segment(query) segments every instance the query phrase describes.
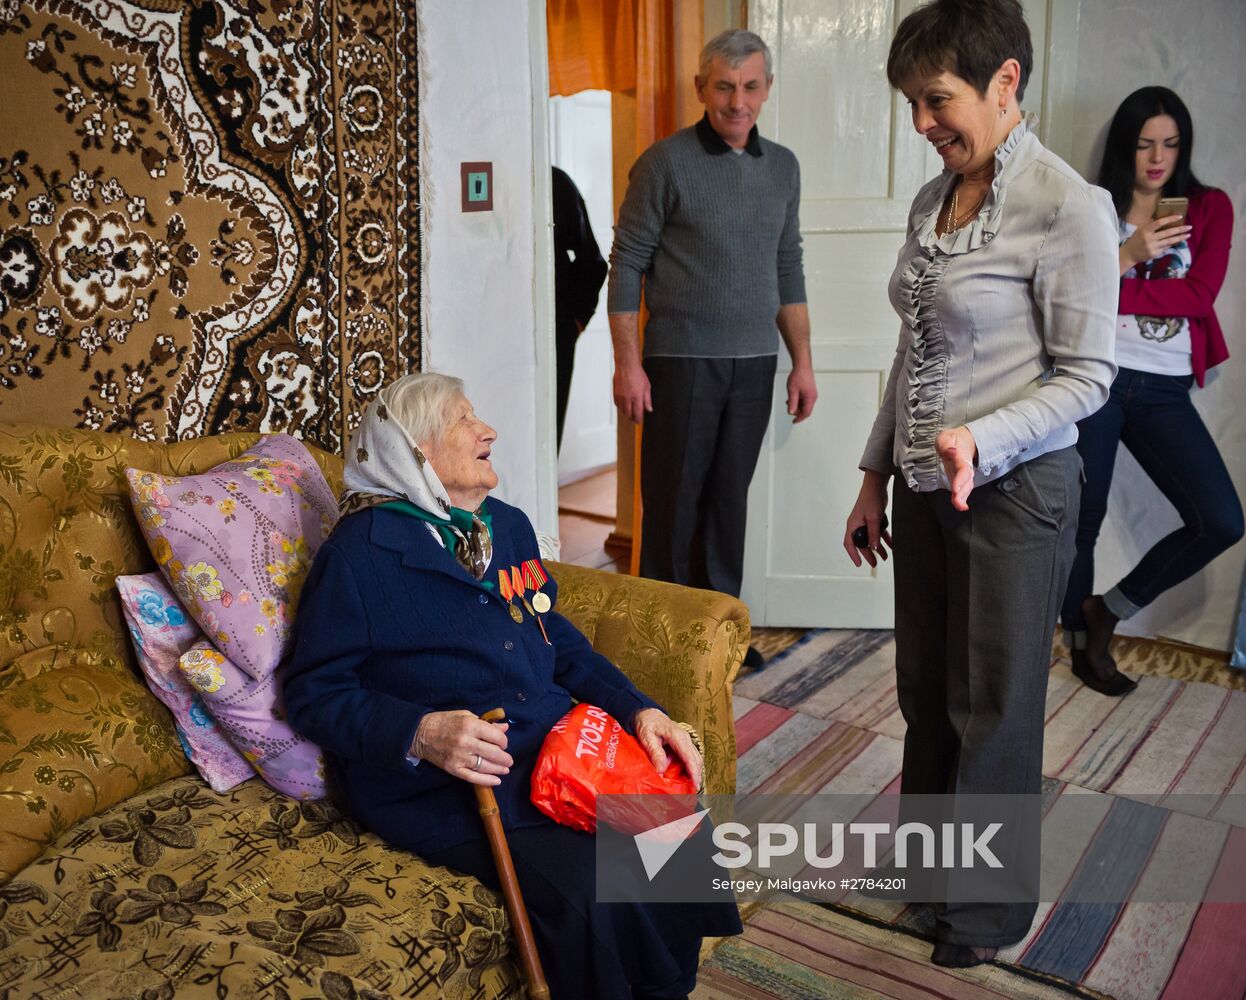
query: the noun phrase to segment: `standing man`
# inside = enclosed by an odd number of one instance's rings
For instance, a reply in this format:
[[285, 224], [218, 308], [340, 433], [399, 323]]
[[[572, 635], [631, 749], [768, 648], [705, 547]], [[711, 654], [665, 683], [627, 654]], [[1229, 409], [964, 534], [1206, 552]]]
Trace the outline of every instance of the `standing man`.
[[[760, 137], [755, 123], [773, 82], [772, 57], [764, 41], [749, 30], [727, 30], [710, 41], [702, 51], [695, 87], [706, 112], [700, 121], [651, 146], [634, 164], [619, 215], [611, 257], [608, 309], [615, 356], [614, 399], [624, 416], [645, 426], [640, 469], [644, 510], [640, 567], [642, 576], [739, 595], [742, 581], [747, 494], [769, 418], [780, 334], [792, 360], [786, 409], [796, 423], [810, 416], [816, 400], [798, 218], [800, 169], [792, 151]], [[642, 287], [649, 312], [642, 360], [637, 332]], [[745, 664], [760, 667], [762, 657], [751, 647]]]

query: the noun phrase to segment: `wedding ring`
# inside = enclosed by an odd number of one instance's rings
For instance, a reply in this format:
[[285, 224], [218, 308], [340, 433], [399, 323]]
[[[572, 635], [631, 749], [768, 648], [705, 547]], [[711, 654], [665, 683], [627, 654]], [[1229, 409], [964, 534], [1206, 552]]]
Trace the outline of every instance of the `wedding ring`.
[[479, 770], [482, 762], [482, 755], [477, 754], [474, 766], [473, 767], [474, 770]]

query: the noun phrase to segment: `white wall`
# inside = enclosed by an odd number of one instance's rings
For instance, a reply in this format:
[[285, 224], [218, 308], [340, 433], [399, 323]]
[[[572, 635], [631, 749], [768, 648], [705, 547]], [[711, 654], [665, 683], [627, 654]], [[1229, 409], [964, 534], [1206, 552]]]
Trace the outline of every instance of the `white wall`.
[[[1218, 444], [1241, 495], [1246, 487], [1246, 340], [1246, 131], [1243, 127], [1241, 54], [1246, 45], [1246, 5], [1239, 0], [1199, 0], [1195, 3], [1173, 3], [1169, 0], [1082, 0], [1072, 165], [1092, 179], [1097, 173], [1106, 126], [1120, 101], [1138, 87], [1155, 84], [1172, 87], [1190, 107], [1195, 126], [1194, 169], [1201, 180], [1228, 191], [1235, 208], [1234, 250], [1217, 309], [1233, 357], [1213, 372], [1205, 389], [1193, 391], [1195, 402]], [[1163, 636], [1218, 649], [1230, 649], [1246, 548], [1241, 542], [1204, 571], [1163, 596], [1120, 629], [1131, 634]], [[1097, 552], [1097, 591], [1113, 586], [1155, 540], [1180, 523], [1172, 509], [1122, 447], [1112, 491], [1108, 517]]]
[[[419, 4], [422, 93], [424, 232], [425, 283], [423, 292], [425, 368], [463, 377], [478, 413], [500, 432], [493, 459], [501, 480], [496, 495], [528, 512], [539, 529], [556, 532], [552, 402], [544, 381], [552, 379], [552, 301], [548, 287], [549, 196], [534, 198], [534, 176], [542, 176], [548, 190], [548, 153], [534, 142], [533, 95], [539, 93], [539, 107], [545, 108], [543, 3], [538, 0], [426, 0]], [[460, 162], [492, 161], [494, 178], [493, 212], [461, 213]], [[544, 144], [544, 110], [535, 125]], [[541, 75], [534, 87], [533, 62]]]

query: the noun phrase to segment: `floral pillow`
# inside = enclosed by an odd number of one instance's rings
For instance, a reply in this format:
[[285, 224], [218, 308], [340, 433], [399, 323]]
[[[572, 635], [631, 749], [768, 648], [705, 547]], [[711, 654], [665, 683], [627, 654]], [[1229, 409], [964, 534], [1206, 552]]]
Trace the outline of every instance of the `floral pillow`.
[[337, 508], [333, 493], [312, 456], [301, 443], [285, 434], [265, 438], [236, 458], [195, 476], [174, 477], [133, 469], [126, 470], [139, 523], [158, 564], [179, 600], [220, 652], [252, 679], [261, 680], [273, 674], [286, 649], [303, 581], [319, 546], [337, 521]]
[[173, 715], [177, 733], [187, 757], [215, 791], [223, 792], [256, 775], [255, 771], [224, 735], [191, 685], [178, 670], [178, 658], [204, 635], [186, 615], [159, 572], [136, 576], [117, 576], [116, 583], [139, 663], [151, 690]]
[[177, 668], [203, 699], [208, 709], [232, 742], [268, 785], [292, 797], [303, 799], [325, 798], [324, 761], [320, 749], [291, 728], [285, 718], [280, 679], [275, 672], [257, 680], [242, 671], [206, 640], [199, 640], [183, 653]]

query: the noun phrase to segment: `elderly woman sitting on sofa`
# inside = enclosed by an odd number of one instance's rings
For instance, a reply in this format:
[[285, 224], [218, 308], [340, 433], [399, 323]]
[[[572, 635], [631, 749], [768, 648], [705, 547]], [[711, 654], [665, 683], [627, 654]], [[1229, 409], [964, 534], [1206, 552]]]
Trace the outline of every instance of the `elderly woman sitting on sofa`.
[[[741, 927], [735, 905], [597, 903], [594, 897], [594, 842], [592, 836], [555, 824], [529, 802], [529, 783], [537, 754], [552, 725], [572, 707], [572, 697], [604, 708], [637, 736], [660, 772], [673, 752], [699, 783], [702, 763], [688, 736], [555, 610], [556, 586], [541, 570], [536, 536], [524, 513], [487, 495], [499, 482], [489, 459], [496, 432], [476, 416], [459, 379], [423, 372], [387, 385], [365, 415], [347, 453], [343, 518], [319, 552], [301, 595], [294, 649], [286, 665], [285, 696], [289, 721], [325, 750], [345, 807], [380, 836], [431, 861], [475, 876], [496, 889], [499, 882], [470, 785], [496, 786], [497, 801], [553, 997], [683, 997], [694, 987], [701, 937], [738, 933]], [[487, 724], [478, 715], [500, 705], [507, 722]], [[514, 583], [528, 579], [521, 597]]]

